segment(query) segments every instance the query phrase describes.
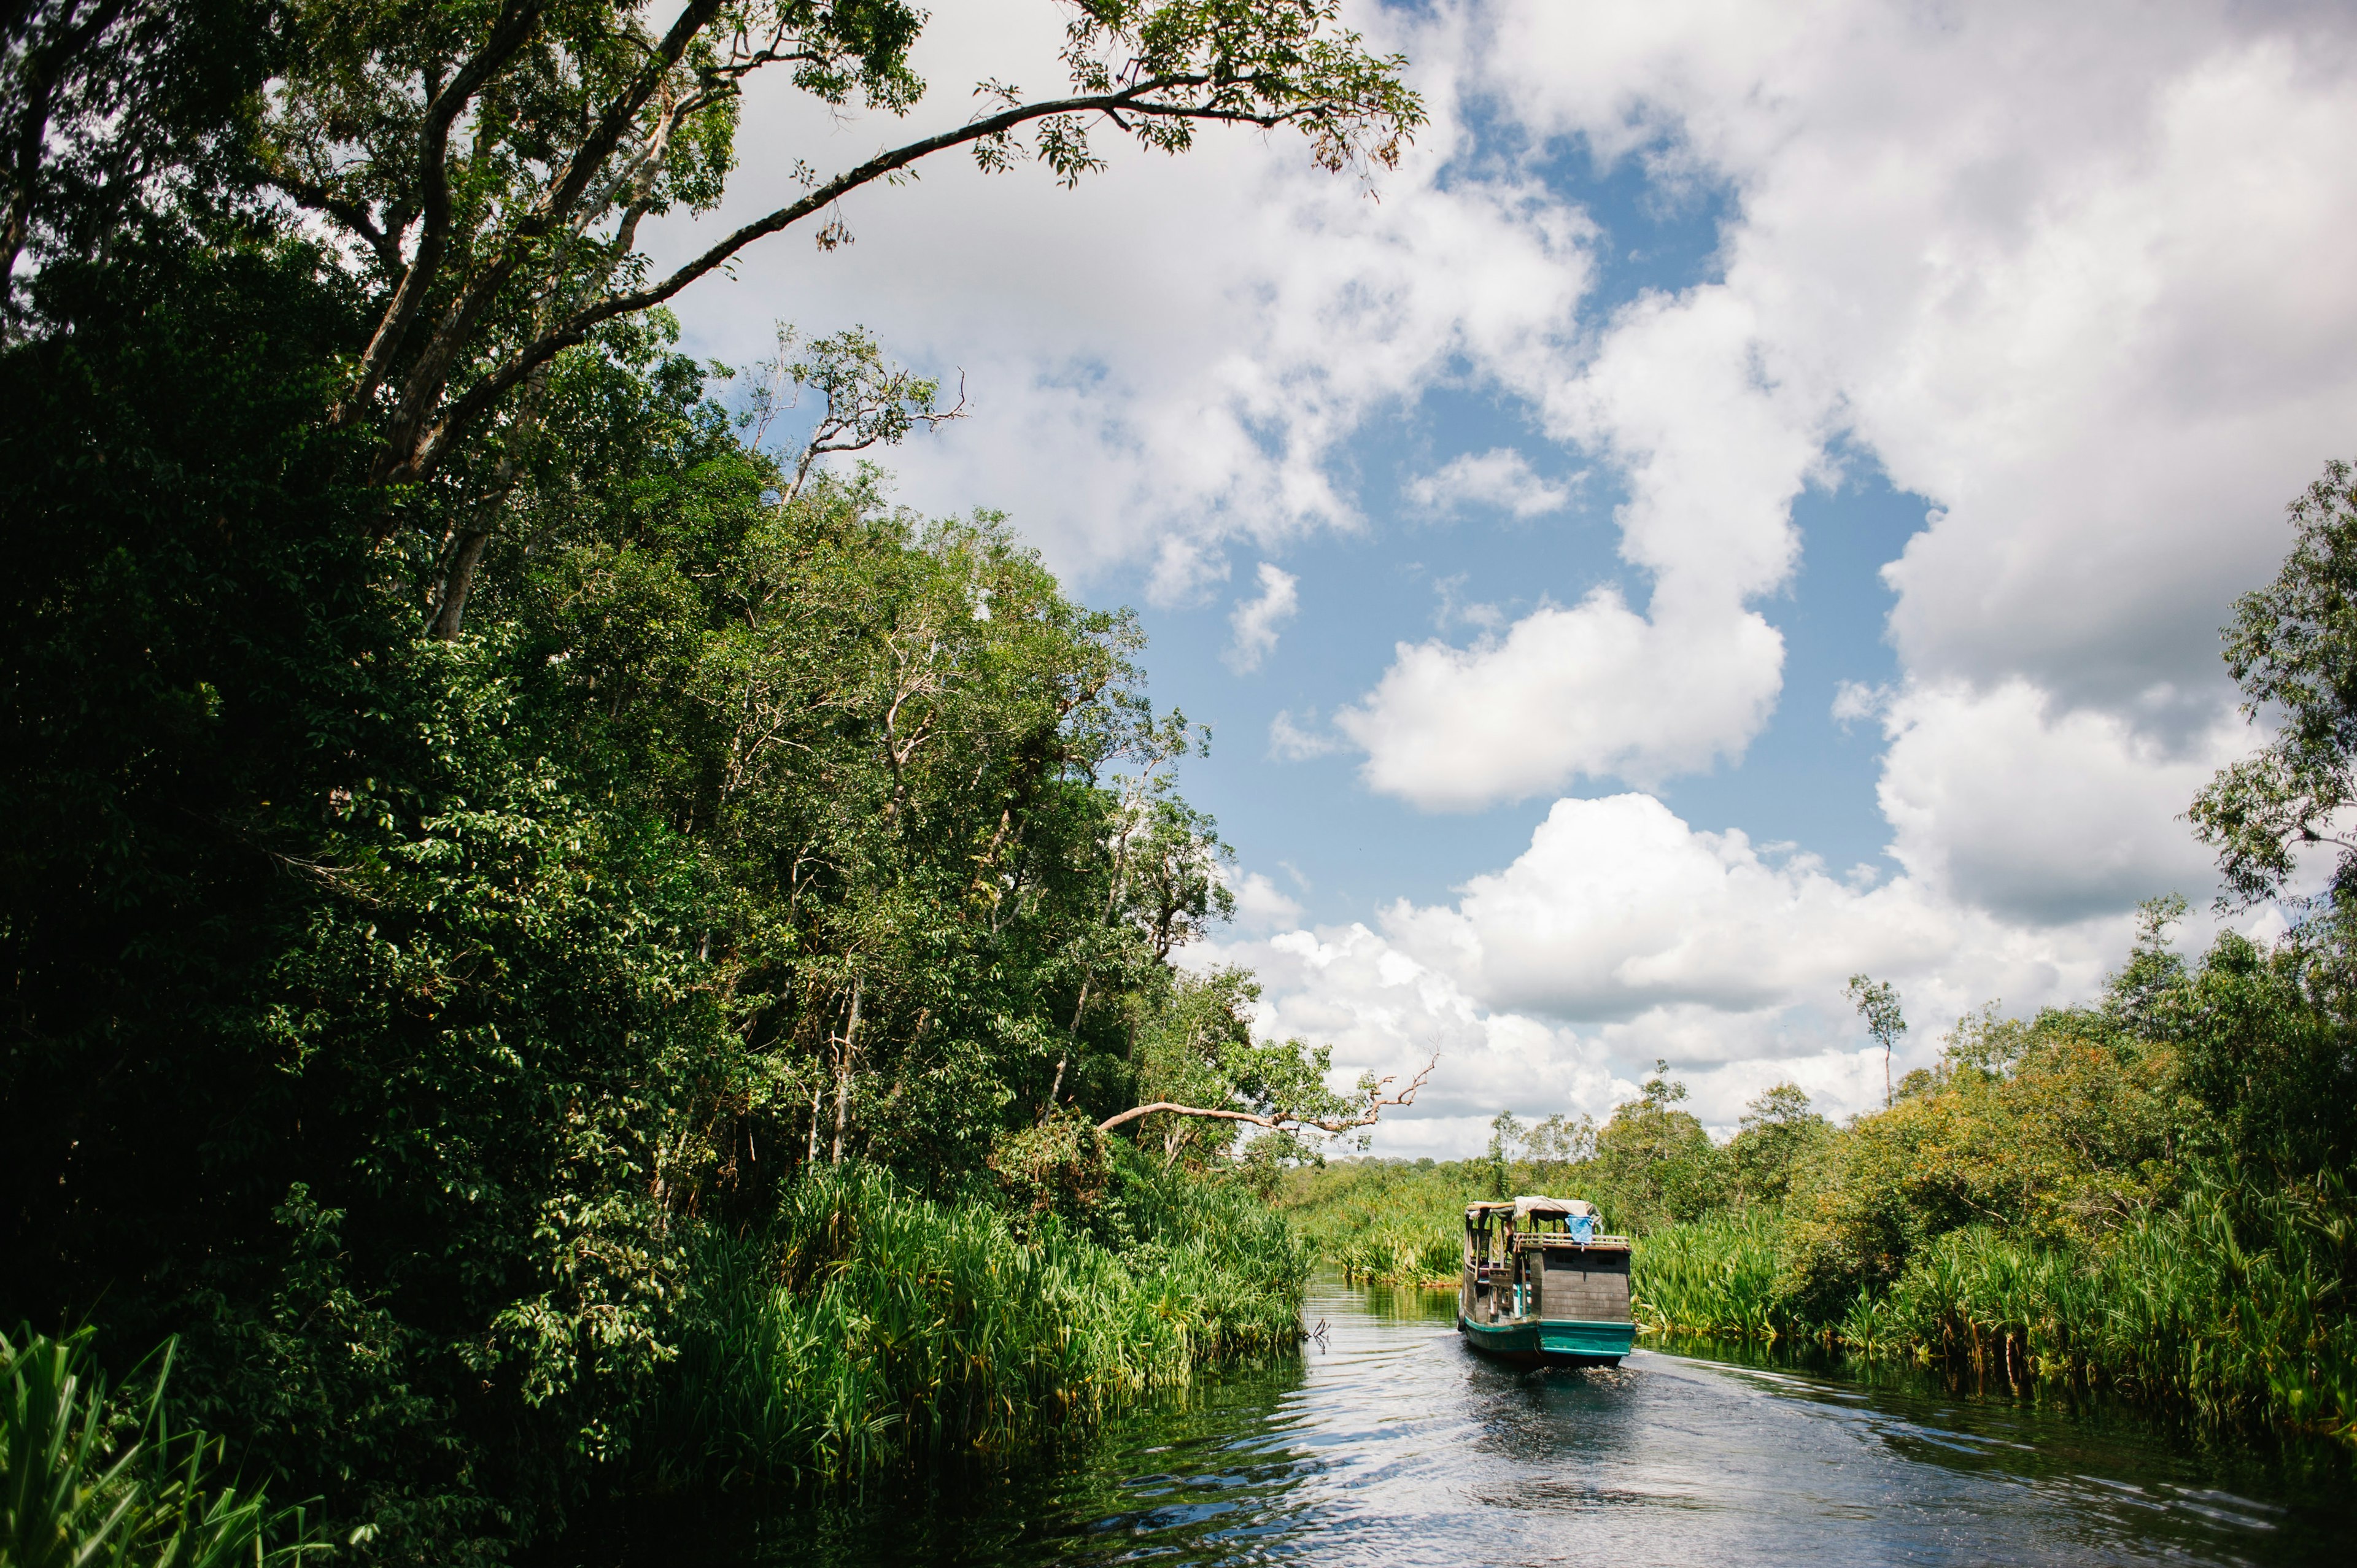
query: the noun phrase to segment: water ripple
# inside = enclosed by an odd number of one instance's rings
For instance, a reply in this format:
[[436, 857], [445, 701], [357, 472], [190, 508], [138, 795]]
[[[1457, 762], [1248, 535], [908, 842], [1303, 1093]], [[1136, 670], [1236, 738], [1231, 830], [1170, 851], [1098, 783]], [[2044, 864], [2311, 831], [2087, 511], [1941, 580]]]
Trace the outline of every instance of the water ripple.
[[[943, 1472], [880, 1484], [858, 1499], [786, 1498], [710, 1520], [692, 1556], [714, 1564], [998, 1568], [1123, 1563], [1351, 1565], [1603, 1563], [1631, 1568], [1806, 1562], [1813, 1568], [1861, 1564], [2347, 1563], [2357, 1530], [2347, 1453], [2333, 1447], [2274, 1451], [2189, 1437], [2114, 1406], [2033, 1404], [1956, 1395], [1925, 1377], [1860, 1383], [1821, 1371], [1639, 1351], [1617, 1369], [1520, 1374], [1474, 1357], [1458, 1341], [1451, 1296], [1347, 1290], [1329, 1279], [1314, 1288], [1306, 1316], [1329, 1325], [1297, 1361], [1229, 1374], [1163, 1406], [1132, 1412], [1049, 1462], [1013, 1475]], [[664, 1561], [683, 1560], [677, 1530], [666, 1529]]]

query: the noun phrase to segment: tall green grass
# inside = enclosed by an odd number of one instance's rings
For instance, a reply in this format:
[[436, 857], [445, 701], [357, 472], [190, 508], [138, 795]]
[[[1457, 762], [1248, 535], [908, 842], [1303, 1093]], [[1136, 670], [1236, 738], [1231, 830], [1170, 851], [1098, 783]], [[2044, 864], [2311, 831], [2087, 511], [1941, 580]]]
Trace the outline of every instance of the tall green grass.
[[1910, 1351], [2022, 1376], [2064, 1376], [2137, 1392], [2179, 1397], [2212, 1419], [2272, 1421], [2357, 1434], [2357, 1213], [2342, 1180], [2328, 1173], [2269, 1193], [2204, 1182], [2170, 1210], [2142, 1213], [2101, 1247], [2070, 1251], [2021, 1245], [1984, 1226], [1951, 1232], [1925, 1246], [1886, 1293], [1857, 1299], [1836, 1331], [1842, 1341], [1865, 1351]]
[[1458, 1287], [1463, 1264], [1461, 1225], [1443, 1234], [1408, 1224], [1371, 1230], [1355, 1236], [1330, 1240], [1320, 1254], [1342, 1269], [1347, 1281], [1397, 1286]]
[[1637, 1318], [1645, 1331], [1748, 1338], [1814, 1337], [1854, 1353], [1963, 1364], [2017, 1381], [2058, 1378], [2185, 1404], [2218, 1422], [2276, 1422], [2357, 1435], [2357, 1207], [2343, 1179], [2327, 1172], [2274, 1190], [2211, 1175], [2195, 1180], [2174, 1206], [2143, 1209], [2096, 1243], [2040, 1246], [1983, 1224], [1943, 1233], [1916, 1251], [1887, 1289], [1857, 1293], [1835, 1316], [1814, 1319], [1801, 1306], [1798, 1260], [1778, 1216], [1764, 1210], [1672, 1228], [1639, 1240], [1631, 1275]]
[[222, 1444], [199, 1431], [173, 1427], [163, 1398], [171, 1360], [168, 1345], [154, 1364], [145, 1398], [132, 1403], [110, 1400], [104, 1380], [90, 1365], [87, 1331], [57, 1338], [24, 1331], [14, 1341], [0, 1335], [0, 1568], [222, 1568], [289, 1564], [320, 1547], [307, 1528], [302, 1509], [272, 1509], [260, 1489], [244, 1489], [223, 1474]]
[[1395, 1286], [1445, 1283], [1454, 1288], [1461, 1272], [1463, 1216], [1465, 1203], [1487, 1196], [1487, 1168], [1469, 1162], [1422, 1166], [1386, 1162], [1337, 1162], [1325, 1167], [1291, 1172], [1283, 1206], [1318, 1256], [1340, 1269], [1352, 1281]]
[[1631, 1265], [1631, 1314], [1642, 1333], [1770, 1339], [1792, 1326], [1792, 1307], [1784, 1295], [1780, 1216], [1767, 1209], [1754, 1208], [1690, 1224], [1673, 1226], [1635, 1240]]
[[838, 1478], [913, 1454], [1008, 1447], [1052, 1427], [1091, 1420], [1139, 1391], [1182, 1382], [1205, 1363], [1228, 1355], [1297, 1345], [1305, 1255], [1283, 1221], [1234, 1190], [1191, 1183], [1131, 1192], [1116, 1215], [1118, 1250], [1050, 1215], [1037, 1218], [1019, 1237], [1006, 1217], [988, 1205], [947, 1205], [911, 1196], [873, 1170], [813, 1177], [790, 1191], [770, 1227], [739, 1235], [709, 1230], [695, 1242], [694, 1289], [674, 1374], [647, 1416], [639, 1448], [671, 1479]]

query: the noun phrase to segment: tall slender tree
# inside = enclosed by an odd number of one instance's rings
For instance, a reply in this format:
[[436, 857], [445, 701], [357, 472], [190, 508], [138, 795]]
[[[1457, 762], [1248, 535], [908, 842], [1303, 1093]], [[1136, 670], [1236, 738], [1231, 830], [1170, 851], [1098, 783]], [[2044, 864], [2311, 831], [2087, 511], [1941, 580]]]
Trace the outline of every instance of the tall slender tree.
[[1862, 972], [1850, 977], [1844, 991], [1866, 1024], [1870, 1037], [1885, 1051], [1886, 1108], [1893, 1102], [1892, 1059], [1896, 1043], [1908, 1030], [1896, 988], [1887, 982], [1877, 982]]

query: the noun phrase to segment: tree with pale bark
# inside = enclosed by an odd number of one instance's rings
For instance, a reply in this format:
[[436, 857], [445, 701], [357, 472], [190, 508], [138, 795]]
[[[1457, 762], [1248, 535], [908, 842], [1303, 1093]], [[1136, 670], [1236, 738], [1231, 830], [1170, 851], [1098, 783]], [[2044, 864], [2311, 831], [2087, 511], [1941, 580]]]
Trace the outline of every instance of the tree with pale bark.
[[1362, 1073], [1351, 1090], [1331, 1089], [1331, 1046], [1310, 1047], [1297, 1038], [1256, 1039], [1249, 1016], [1261, 988], [1246, 971], [1225, 967], [1204, 976], [1178, 975], [1136, 1058], [1139, 1087], [1149, 1099], [1099, 1122], [1100, 1133], [1141, 1122], [1161, 1145], [1166, 1165], [1185, 1154], [1198, 1161], [1230, 1149], [1239, 1130], [1248, 1127], [1285, 1139], [1345, 1135], [1374, 1125], [1385, 1111], [1410, 1107], [1437, 1066], [1437, 1056], [1403, 1088], [1394, 1089], [1397, 1077]]

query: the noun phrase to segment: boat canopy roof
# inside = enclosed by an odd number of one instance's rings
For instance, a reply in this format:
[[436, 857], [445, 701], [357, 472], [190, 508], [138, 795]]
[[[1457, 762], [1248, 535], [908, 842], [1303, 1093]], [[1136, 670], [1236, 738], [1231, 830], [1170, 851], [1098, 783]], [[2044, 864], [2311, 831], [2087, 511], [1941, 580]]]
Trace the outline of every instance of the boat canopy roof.
[[1477, 1202], [1467, 1206], [1468, 1219], [1491, 1214], [1512, 1213], [1518, 1219], [1535, 1216], [1544, 1218], [1596, 1217], [1598, 1210], [1585, 1200], [1556, 1198], [1541, 1195], [1523, 1195], [1509, 1200]]

